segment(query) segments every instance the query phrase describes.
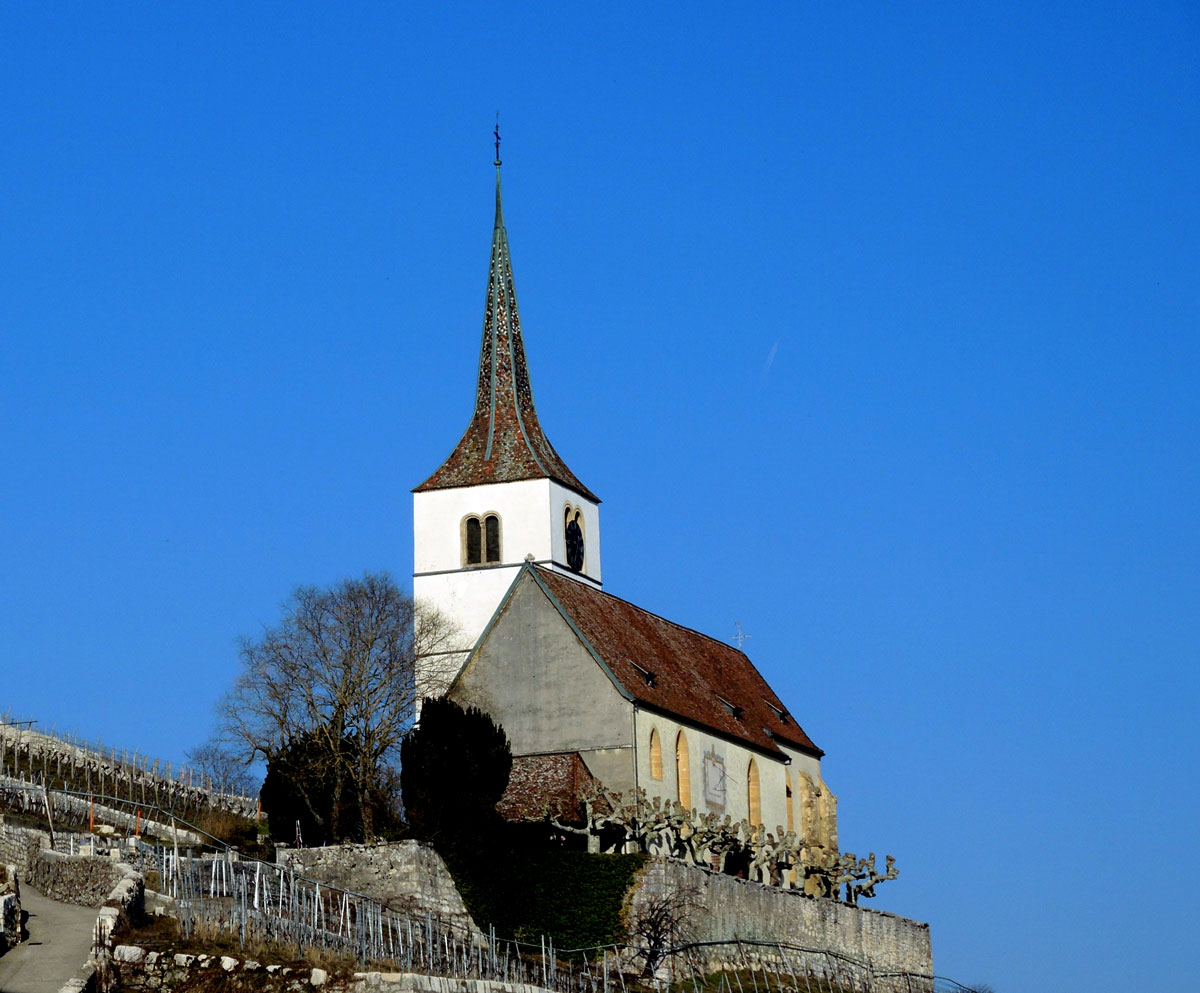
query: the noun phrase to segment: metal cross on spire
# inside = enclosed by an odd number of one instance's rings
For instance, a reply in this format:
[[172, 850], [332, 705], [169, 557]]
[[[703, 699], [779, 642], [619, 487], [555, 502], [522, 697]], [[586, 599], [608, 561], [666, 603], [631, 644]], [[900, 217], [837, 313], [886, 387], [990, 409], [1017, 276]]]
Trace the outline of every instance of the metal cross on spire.
[[496, 117], [496, 123], [494, 131], [495, 147], [495, 160], [494, 164], [497, 168], [501, 166], [500, 151], [500, 144], [501, 138], [498, 127], [498, 111]]
[[736, 643], [739, 650], [743, 650], [744, 642], [753, 636], [744, 632], [740, 620], [734, 622], [737, 633], [731, 641]]

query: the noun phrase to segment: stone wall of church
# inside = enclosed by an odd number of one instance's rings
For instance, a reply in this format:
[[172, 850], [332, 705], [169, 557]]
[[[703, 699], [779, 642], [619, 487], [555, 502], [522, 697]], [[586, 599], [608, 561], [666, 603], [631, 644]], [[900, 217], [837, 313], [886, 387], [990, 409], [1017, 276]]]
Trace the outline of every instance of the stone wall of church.
[[[665, 897], [681, 899], [690, 907], [684, 926], [686, 941], [728, 942], [735, 938], [831, 951], [869, 965], [876, 972], [894, 972], [932, 975], [933, 965], [929, 925], [884, 912], [852, 906], [829, 899], [809, 897], [795, 890], [783, 890], [677, 862], [658, 860], [643, 875], [631, 905], [635, 919]], [[735, 945], [714, 945], [709, 951], [711, 968], [741, 968], [744, 952]]]
[[463, 672], [450, 696], [462, 705], [477, 706], [503, 726], [515, 755], [579, 751], [587, 759], [592, 749], [628, 749], [633, 743], [633, 716], [630, 704], [623, 698], [531, 576], [527, 575], [518, 585], [505, 608], [505, 624], [494, 627]]

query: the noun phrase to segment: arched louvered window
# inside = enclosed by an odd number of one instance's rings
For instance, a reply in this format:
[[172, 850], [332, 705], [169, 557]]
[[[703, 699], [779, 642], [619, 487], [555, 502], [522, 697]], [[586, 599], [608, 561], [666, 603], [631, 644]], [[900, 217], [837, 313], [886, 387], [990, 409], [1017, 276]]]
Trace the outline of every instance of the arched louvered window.
[[501, 559], [501, 524], [499, 516], [495, 514], [489, 514], [484, 517], [468, 516], [463, 520], [462, 531], [463, 565], [475, 565], [499, 563]]
[[759, 774], [755, 760], [752, 758], [749, 764], [747, 778], [747, 787], [749, 818], [751, 825], [755, 826], [762, 825], [761, 800]]
[[660, 737], [656, 728], [651, 729], [649, 744], [649, 754], [650, 772], [653, 779], [661, 780], [663, 776], [662, 750]]
[[677, 793], [679, 802], [684, 808], [689, 810], [692, 808], [690, 774], [690, 765], [687, 741], [684, 734], [681, 730], [676, 737], [676, 757]]

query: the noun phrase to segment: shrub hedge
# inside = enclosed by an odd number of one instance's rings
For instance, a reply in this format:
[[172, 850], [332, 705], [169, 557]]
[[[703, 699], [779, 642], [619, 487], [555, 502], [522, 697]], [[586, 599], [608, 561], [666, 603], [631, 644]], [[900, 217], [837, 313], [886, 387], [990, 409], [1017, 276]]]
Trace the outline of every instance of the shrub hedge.
[[499, 935], [537, 943], [543, 934], [553, 939], [556, 949], [586, 948], [623, 941], [626, 933], [622, 912], [626, 893], [647, 857], [639, 854], [625, 855], [597, 854], [576, 851], [514, 847], [485, 854], [457, 846], [439, 848], [470, 912], [480, 928], [493, 924]]

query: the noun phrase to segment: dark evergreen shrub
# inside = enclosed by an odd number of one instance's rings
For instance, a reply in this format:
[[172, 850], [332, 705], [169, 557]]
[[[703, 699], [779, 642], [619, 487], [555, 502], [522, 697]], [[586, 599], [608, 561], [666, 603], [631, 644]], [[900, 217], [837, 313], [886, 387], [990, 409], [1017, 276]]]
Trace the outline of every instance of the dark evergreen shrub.
[[440, 848], [446, 844], [461, 844], [472, 847], [490, 843], [500, 820], [494, 808], [508, 784], [512, 761], [509, 743], [503, 729], [476, 707], [465, 709], [449, 699], [425, 699], [418, 726], [406, 736], [401, 747], [401, 790], [407, 821], [414, 837], [434, 842]]

